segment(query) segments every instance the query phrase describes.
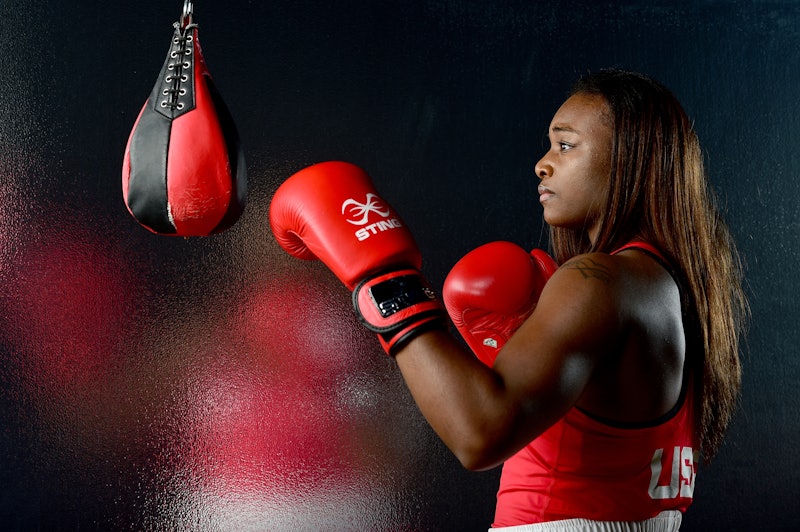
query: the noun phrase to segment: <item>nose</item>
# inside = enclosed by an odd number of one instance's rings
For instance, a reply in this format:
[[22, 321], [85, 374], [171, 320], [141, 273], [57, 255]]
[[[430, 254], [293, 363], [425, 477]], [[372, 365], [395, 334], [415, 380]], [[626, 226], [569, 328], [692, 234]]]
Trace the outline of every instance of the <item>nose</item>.
[[536, 163], [535, 168], [535, 172], [538, 178], [542, 180], [548, 177], [552, 176], [553, 168], [551, 164], [547, 161], [547, 154]]

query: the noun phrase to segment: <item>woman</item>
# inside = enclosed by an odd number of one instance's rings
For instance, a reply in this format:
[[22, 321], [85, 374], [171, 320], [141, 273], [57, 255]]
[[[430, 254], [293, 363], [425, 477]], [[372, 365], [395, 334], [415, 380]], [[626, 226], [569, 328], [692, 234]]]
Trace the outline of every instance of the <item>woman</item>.
[[547, 521], [561, 523], [523, 530], [573, 530], [575, 525], [605, 531], [602, 521], [644, 522], [642, 530], [677, 530], [682, 513], [691, 502], [698, 453], [708, 462], [714, 456], [733, 412], [740, 384], [739, 337], [746, 311], [736, 248], [712, 201], [704, 173], [699, 142], [681, 106], [667, 89], [642, 75], [619, 71], [605, 71], [582, 78], [554, 117], [549, 129], [550, 149], [536, 165], [540, 197], [558, 263], [564, 263], [547, 283], [533, 312], [498, 355], [491, 372], [481, 372], [468, 365], [443, 332], [421, 335], [396, 355], [397, 362], [424, 415], [468, 469], [484, 469], [505, 462], [498, 499], [495, 528]]
[[[709, 193], [697, 137], [679, 103], [663, 86], [643, 76], [621, 71], [605, 71], [582, 78], [555, 115], [549, 128], [550, 149], [536, 165], [540, 199], [558, 263], [562, 264], [544, 284], [535, 307], [518, 322], [501, 317], [510, 333], [492, 363], [483, 364], [441, 327], [425, 283], [418, 278], [419, 253], [399, 217], [380, 199], [363, 171], [346, 163], [321, 163], [297, 173], [275, 193], [269, 217], [278, 242], [296, 257], [322, 259], [353, 292], [354, 305], [366, 325], [378, 333], [387, 352], [394, 356], [412, 395], [434, 430], [467, 468], [477, 470], [503, 465], [494, 528], [513, 530], [676, 530], [692, 499], [698, 459], [712, 460], [734, 409], [740, 383], [739, 336], [747, 310], [736, 249]], [[503, 297], [490, 292], [477, 295], [495, 309], [497, 300], [517, 298], [507, 281]], [[506, 267], [500, 259], [488, 267]]]

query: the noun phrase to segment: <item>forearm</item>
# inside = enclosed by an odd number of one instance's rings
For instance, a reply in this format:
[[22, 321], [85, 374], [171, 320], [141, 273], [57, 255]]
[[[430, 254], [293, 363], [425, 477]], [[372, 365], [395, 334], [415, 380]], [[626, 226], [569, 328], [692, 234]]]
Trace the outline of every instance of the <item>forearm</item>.
[[421, 335], [412, 341], [396, 355], [396, 361], [408, 387], [419, 408], [434, 430], [467, 469], [487, 469], [498, 465], [515, 451], [513, 445], [514, 424], [519, 417], [516, 404], [509, 399], [500, 376], [483, 364], [457, 342], [454, 338], [444, 331], [436, 331]]

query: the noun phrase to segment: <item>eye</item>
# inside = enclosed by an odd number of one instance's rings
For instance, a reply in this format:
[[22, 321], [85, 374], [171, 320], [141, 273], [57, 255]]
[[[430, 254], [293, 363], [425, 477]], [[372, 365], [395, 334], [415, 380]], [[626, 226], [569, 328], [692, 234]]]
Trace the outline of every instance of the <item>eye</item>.
[[559, 149], [559, 151], [563, 152], [568, 151], [574, 147], [574, 145], [564, 142], [558, 142], [557, 145]]

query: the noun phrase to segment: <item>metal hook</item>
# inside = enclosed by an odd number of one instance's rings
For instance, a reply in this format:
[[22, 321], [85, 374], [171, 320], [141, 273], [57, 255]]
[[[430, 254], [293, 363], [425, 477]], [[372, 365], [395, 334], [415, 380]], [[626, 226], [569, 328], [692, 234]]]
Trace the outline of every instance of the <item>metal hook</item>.
[[180, 23], [181, 29], [185, 29], [189, 25], [192, 23], [193, 15], [193, 2], [190, 0], [184, 0], [184, 4], [181, 18]]

